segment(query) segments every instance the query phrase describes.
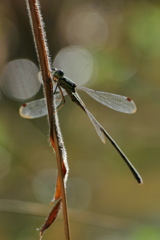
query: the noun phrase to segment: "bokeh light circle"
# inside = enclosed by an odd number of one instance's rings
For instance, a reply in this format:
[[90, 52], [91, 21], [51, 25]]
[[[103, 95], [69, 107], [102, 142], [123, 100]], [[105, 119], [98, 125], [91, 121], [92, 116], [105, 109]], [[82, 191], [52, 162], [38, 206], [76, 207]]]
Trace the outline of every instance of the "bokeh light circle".
[[75, 44], [91, 48], [95, 50], [99, 50], [103, 48], [106, 43], [108, 35], [108, 27], [106, 22], [103, 16], [102, 12], [100, 12], [92, 7], [86, 6], [84, 7], [86, 8], [83, 7], [73, 11], [69, 18], [68, 23], [67, 21], [66, 31], [68, 42], [75, 45]]
[[69, 78], [79, 85], [82, 85], [89, 81], [92, 75], [94, 67], [94, 64], [92, 56], [87, 50], [81, 47], [77, 46], [68, 46], [70, 47], [63, 48], [56, 56], [53, 64], [55, 68], [62, 69], [64, 72], [65, 76]]
[[34, 178], [32, 184], [32, 189], [34, 194], [38, 201], [45, 203], [46, 203], [52, 200], [54, 191], [54, 184], [56, 180], [57, 172], [55, 169], [45, 169], [40, 171], [39, 171]]
[[39, 91], [41, 84], [38, 80], [38, 67], [32, 62], [26, 59], [21, 59], [19, 60], [15, 60], [8, 63], [3, 72], [1, 80], [1, 86], [4, 93], [9, 97], [19, 101], [28, 99], [32, 97]]
[[87, 208], [90, 203], [91, 199], [91, 189], [88, 183], [84, 180], [80, 178], [69, 178], [67, 182], [67, 195], [69, 207], [74, 208], [81, 210], [83, 210]]

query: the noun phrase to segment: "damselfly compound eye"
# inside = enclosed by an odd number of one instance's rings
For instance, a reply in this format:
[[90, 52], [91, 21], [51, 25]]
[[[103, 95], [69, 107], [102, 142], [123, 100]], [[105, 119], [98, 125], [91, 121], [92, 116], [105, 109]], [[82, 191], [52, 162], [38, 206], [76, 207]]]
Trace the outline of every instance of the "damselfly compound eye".
[[54, 76], [58, 78], [62, 78], [64, 75], [64, 74], [63, 70], [56, 70], [54, 74]]

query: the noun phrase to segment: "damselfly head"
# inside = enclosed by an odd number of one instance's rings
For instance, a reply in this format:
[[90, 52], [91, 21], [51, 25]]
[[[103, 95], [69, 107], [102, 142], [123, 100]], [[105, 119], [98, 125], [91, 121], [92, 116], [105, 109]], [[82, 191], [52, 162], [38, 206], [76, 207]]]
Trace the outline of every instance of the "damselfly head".
[[53, 75], [55, 77], [59, 79], [63, 77], [64, 75], [64, 74], [63, 70], [56, 70]]

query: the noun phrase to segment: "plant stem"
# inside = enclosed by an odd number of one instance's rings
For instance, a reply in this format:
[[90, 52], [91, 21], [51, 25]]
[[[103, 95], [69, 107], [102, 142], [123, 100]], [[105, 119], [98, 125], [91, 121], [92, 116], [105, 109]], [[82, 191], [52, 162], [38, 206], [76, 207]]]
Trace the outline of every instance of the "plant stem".
[[[48, 117], [50, 129], [50, 138], [51, 144], [55, 151], [58, 169], [58, 173], [60, 178], [60, 183], [61, 193], [63, 212], [64, 224], [65, 234], [66, 240], [70, 240], [70, 234], [68, 217], [67, 204], [65, 189], [65, 182], [67, 179], [67, 173], [68, 169], [66, 152], [63, 141], [58, 118], [57, 111], [55, 108], [53, 91], [51, 91], [52, 85], [52, 78], [51, 65], [49, 57], [49, 53], [47, 45], [46, 36], [44, 29], [44, 25], [43, 23], [38, 0], [26, 0], [31, 26], [36, 48], [43, 80], [44, 86], [44, 93], [46, 97], [47, 104], [48, 110]], [[66, 174], [64, 178], [64, 173], [62, 168], [64, 164], [66, 170]]]

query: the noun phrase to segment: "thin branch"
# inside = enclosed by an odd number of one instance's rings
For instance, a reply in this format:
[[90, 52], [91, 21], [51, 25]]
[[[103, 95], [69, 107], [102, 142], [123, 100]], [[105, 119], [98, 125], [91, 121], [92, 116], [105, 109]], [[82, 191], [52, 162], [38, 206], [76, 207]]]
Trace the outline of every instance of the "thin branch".
[[[135, 226], [141, 225], [142, 224], [139, 220], [119, 217], [96, 213], [82, 210], [70, 209], [70, 220], [78, 223], [107, 229], [111, 229], [125, 231], [129, 230]], [[48, 211], [49, 206], [45, 204], [15, 200], [7, 199], [0, 199], [0, 212], [4, 212], [20, 214], [26, 214], [32, 216], [36, 216], [43, 217], [46, 215], [46, 211]], [[58, 218], [62, 219], [61, 214]]]
[[44, 93], [46, 97], [48, 110], [48, 117], [50, 129], [50, 140], [51, 144], [55, 151], [58, 169], [58, 174], [57, 185], [61, 189], [56, 188], [57, 194], [56, 193], [57, 198], [62, 199], [62, 203], [63, 211], [64, 222], [65, 234], [66, 240], [70, 240], [69, 222], [68, 219], [67, 205], [65, 189], [65, 184], [67, 179], [68, 167], [66, 153], [59, 125], [59, 122], [56, 109], [55, 108], [53, 92], [52, 79], [51, 65], [49, 57], [49, 53], [47, 45], [46, 36], [44, 29], [44, 25], [43, 23], [38, 0], [26, 0], [31, 26], [36, 48], [43, 80], [44, 86]]

